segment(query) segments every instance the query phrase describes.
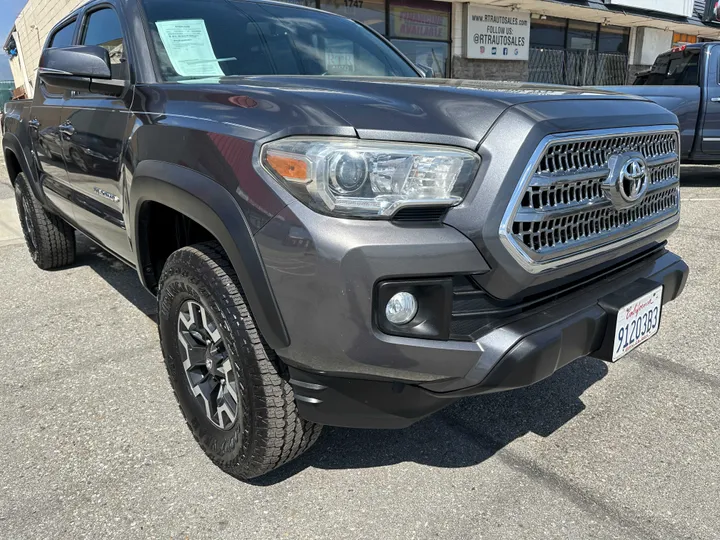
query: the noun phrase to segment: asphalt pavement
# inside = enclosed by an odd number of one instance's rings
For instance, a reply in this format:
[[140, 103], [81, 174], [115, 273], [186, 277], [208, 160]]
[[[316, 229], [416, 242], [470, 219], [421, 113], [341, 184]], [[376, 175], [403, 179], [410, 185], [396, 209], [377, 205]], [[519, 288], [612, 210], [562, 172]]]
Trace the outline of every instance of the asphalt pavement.
[[720, 168], [690, 167], [683, 170], [682, 221], [669, 246], [687, 260], [692, 273], [683, 297], [664, 308], [660, 334], [613, 366], [591, 358], [579, 360], [532, 388], [464, 400], [400, 432], [327, 428], [317, 445], [305, 456], [252, 486], [225, 475], [204, 456], [185, 426], [167, 380], [158, 344], [154, 300], [142, 290], [135, 273], [81, 238], [77, 263], [69, 270], [42, 272], [34, 266], [21, 239], [7, 178], [0, 176], [0, 481], [0, 538], [236, 538], [240, 539], [313, 538], [343, 539], [474, 538], [717, 538], [720, 534], [720, 379], [718, 369], [720, 286]]

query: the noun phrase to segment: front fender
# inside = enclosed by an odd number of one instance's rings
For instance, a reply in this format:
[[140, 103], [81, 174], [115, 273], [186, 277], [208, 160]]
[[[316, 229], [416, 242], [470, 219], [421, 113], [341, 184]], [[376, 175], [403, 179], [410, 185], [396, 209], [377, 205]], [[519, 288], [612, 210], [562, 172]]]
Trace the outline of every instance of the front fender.
[[143, 285], [148, 286], [144, 269], [148, 266], [149, 254], [146, 239], [139, 236], [140, 209], [145, 202], [154, 201], [169, 207], [185, 215], [205, 228], [217, 239], [228, 256], [237, 274], [253, 315], [264, 338], [273, 349], [287, 347], [290, 341], [266, 273], [264, 265], [247, 221], [240, 207], [228, 191], [210, 178], [192, 170], [170, 163], [152, 160], [147, 160], [140, 163], [135, 170], [129, 192], [128, 218], [126, 222], [137, 253], [137, 266]]

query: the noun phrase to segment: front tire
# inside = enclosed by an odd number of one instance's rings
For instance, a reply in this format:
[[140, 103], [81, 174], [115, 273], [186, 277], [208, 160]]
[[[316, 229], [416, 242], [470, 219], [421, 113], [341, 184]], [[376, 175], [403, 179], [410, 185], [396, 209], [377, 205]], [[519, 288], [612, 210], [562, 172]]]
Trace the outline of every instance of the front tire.
[[303, 420], [298, 414], [292, 389], [287, 380], [286, 368], [261, 337], [240, 289], [235, 271], [217, 242], [210, 242], [183, 248], [170, 255], [163, 269], [158, 292], [160, 338], [169, 378], [188, 427], [207, 456], [224, 471], [243, 480], [260, 476], [292, 460], [310, 448], [320, 435], [321, 426]]
[[15, 195], [18, 212], [24, 237], [29, 251], [33, 260], [39, 268], [46, 270], [70, 265], [74, 262], [76, 253], [76, 245], [75, 230], [59, 216], [47, 212], [35, 197], [25, 175], [21, 173], [15, 178]]

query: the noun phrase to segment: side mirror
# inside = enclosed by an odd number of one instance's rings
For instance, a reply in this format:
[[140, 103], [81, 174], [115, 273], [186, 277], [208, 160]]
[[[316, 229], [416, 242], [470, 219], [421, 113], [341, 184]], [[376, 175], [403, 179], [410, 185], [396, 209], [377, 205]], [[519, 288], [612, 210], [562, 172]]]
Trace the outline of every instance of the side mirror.
[[67, 89], [100, 93], [116, 96], [122, 95], [126, 85], [125, 80], [113, 80], [109, 54], [107, 50], [98, 46], [74, 46], [70, 47], [45, 49], [42, 54], [39, 65], [39, 76], [42, 81], [49, 85]]
[[434, 78], [435, 76], [434, 71], [431, 67], [421, 64], [417, 63], [419, 64], [415, 64], [418, 70], [422, 73], [423, 77], [428, 78]]

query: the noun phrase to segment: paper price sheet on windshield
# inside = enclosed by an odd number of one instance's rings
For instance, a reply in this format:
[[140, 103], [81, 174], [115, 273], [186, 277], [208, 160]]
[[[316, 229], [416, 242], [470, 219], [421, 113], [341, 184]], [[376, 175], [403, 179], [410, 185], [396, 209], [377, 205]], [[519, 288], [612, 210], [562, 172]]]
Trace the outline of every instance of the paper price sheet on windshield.
[[214, 52], [204, 20], [200, 19], [157, 21], [156, 25], [162, 42], [175, 71], [182, 76], [194, 77], [213, 76], [221, 76], [225, 75]]

